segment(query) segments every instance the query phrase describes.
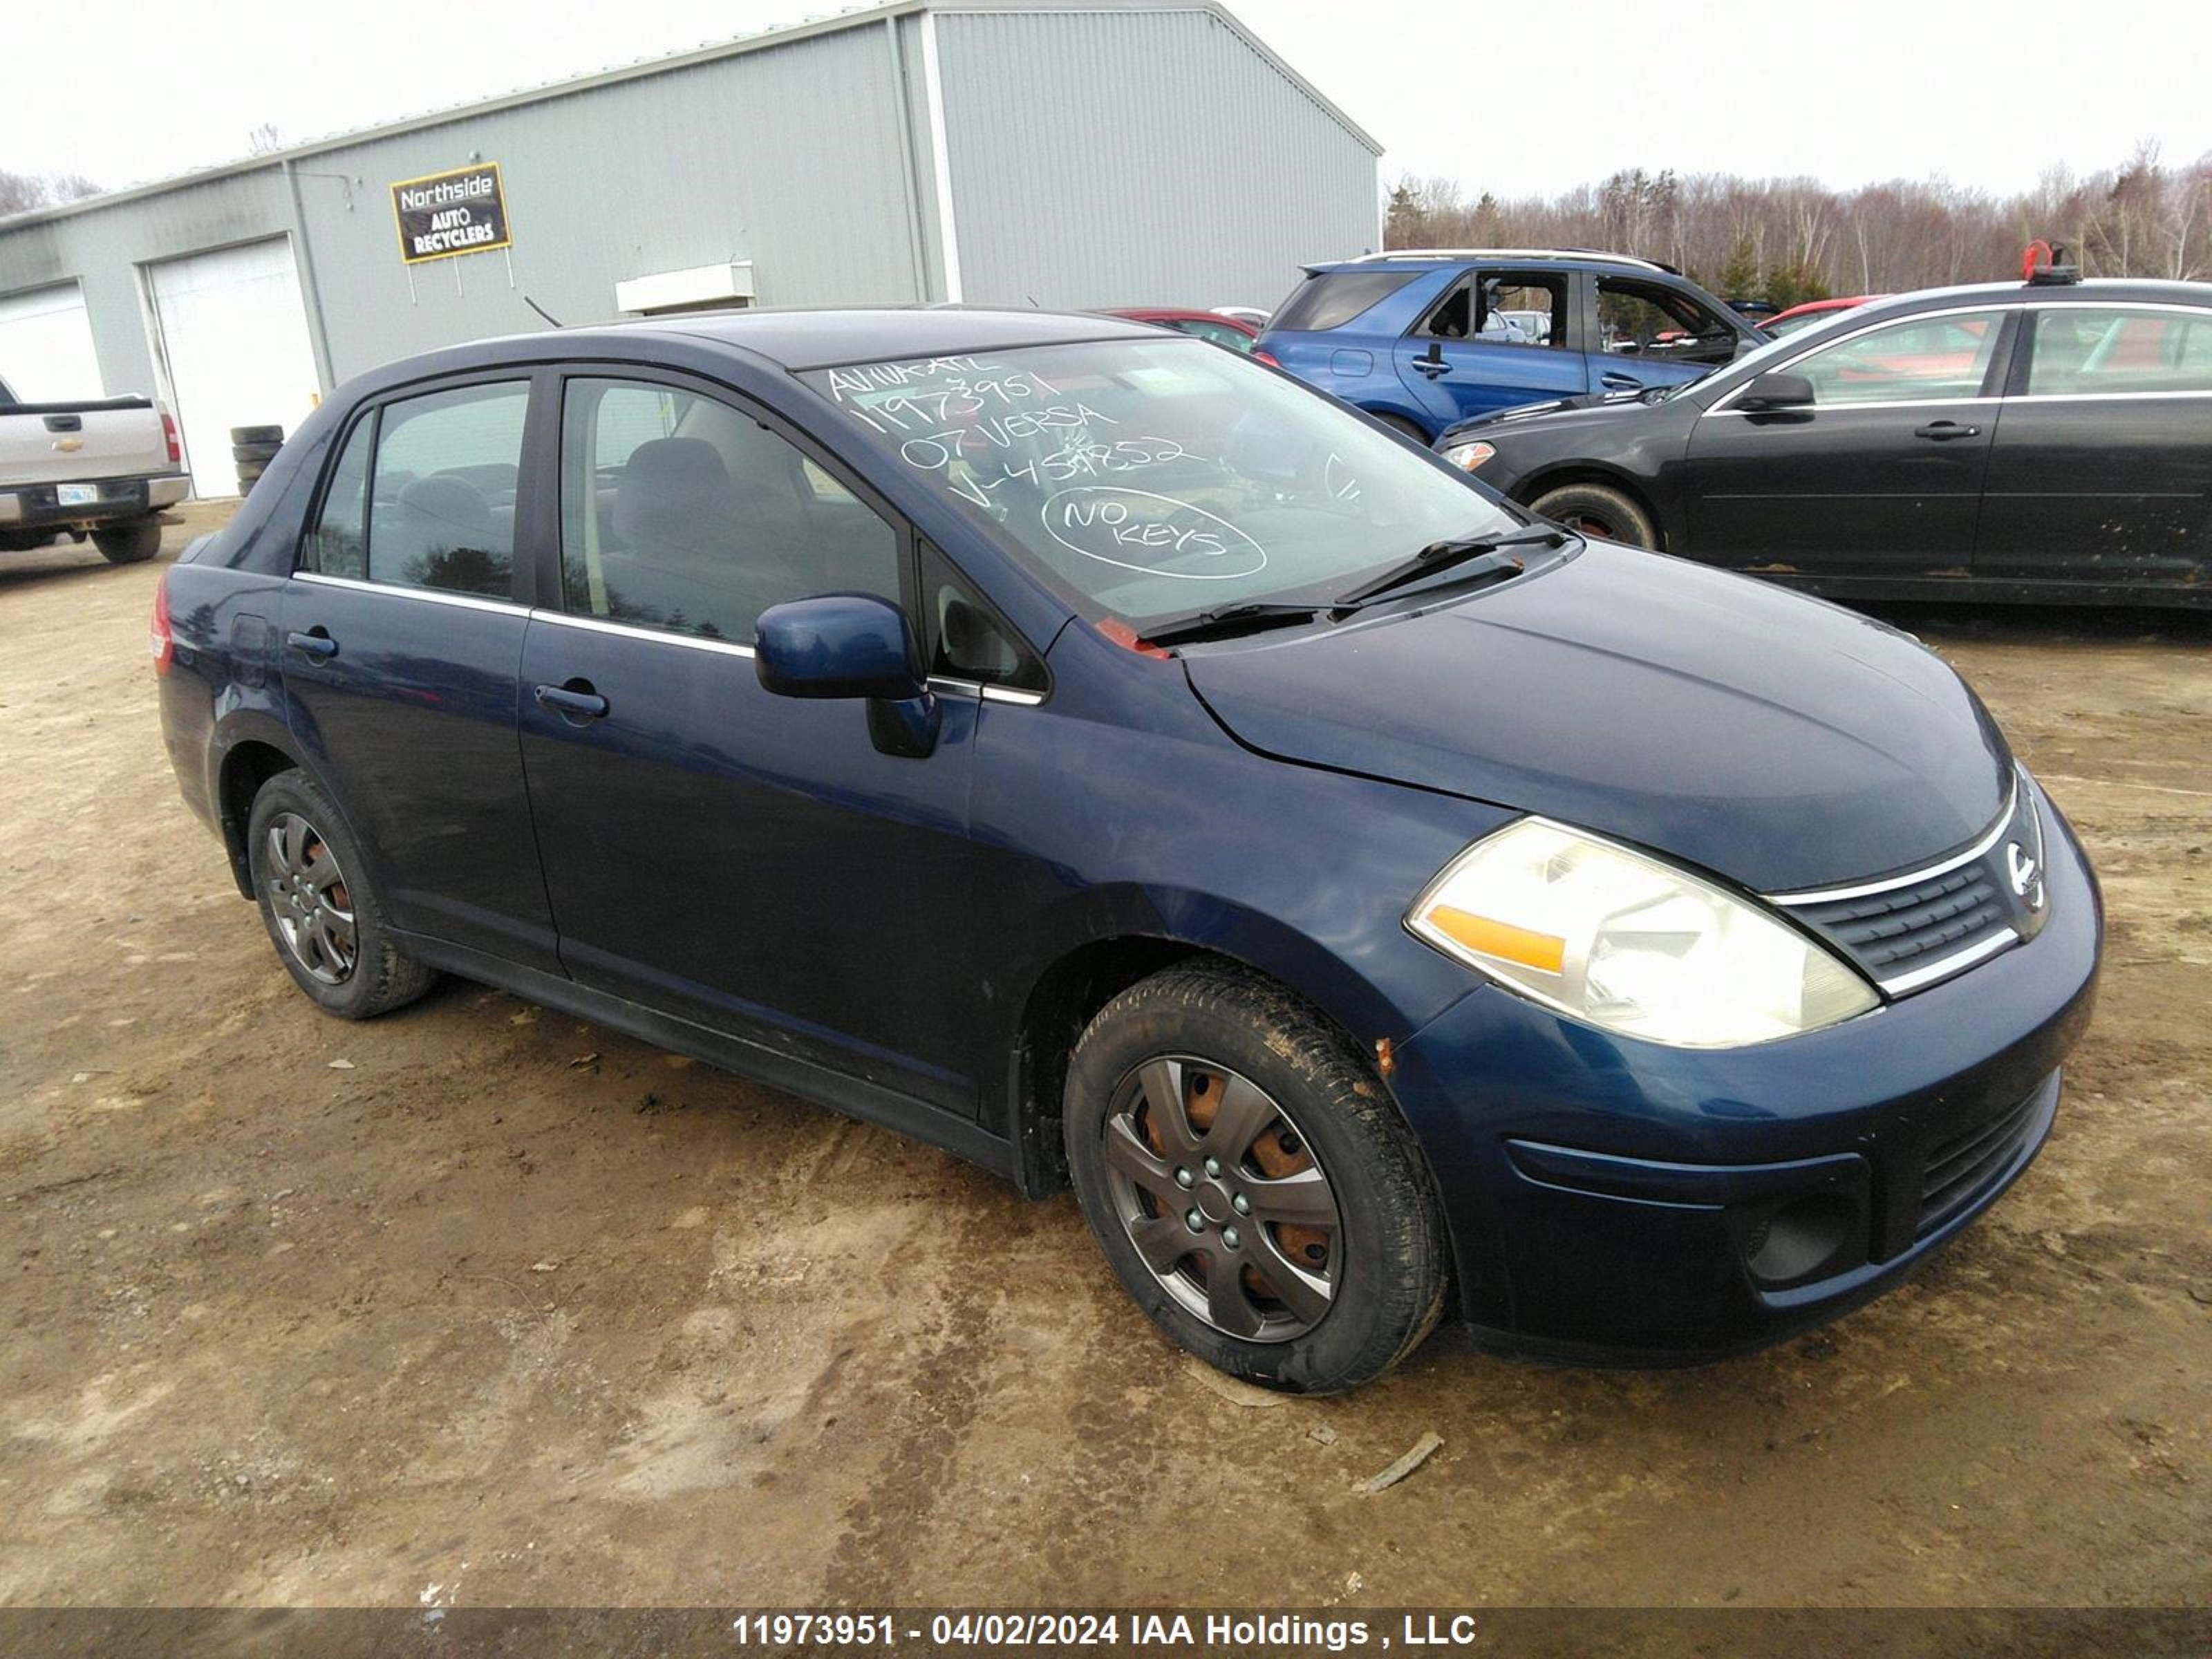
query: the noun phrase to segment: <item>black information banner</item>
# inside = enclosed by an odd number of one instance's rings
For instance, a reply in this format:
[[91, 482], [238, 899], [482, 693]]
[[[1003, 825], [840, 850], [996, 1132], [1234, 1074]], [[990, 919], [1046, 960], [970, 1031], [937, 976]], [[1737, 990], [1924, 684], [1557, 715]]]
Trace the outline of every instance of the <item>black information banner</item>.
[[1219, 1612], [1159, 1608], [1050, 1612], [1039, 1609], [651, 1609], [428, 1607], [403, 1609], [229, 1608], [0, 1608], [0, 1650], [10, 1659], [2201, 1659], [2212, 1647], [2212, 1607], [2091, 1607], [1918, 1609], [1348, 1608]]
[[391, 186], [403, 261], [410, 264], [509, 247], [511, 238], [498, 163], [488, 162], [394, 184]]

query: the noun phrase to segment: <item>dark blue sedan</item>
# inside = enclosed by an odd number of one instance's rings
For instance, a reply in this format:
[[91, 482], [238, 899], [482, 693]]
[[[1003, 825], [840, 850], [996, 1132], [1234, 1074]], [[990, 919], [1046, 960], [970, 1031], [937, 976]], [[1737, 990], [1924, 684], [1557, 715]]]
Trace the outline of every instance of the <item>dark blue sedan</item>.
[[690, 318], [495, 341], [420, 357], [355, 380], [303, 424], [232, 524], [167, 572], [153, 629], [166, 738], [186, 799], [214, 826], [294, 981], [334, 1015], [377, 1016], [462, 975], [946, 1146], [1042, 1195], [1071, 1183], [1116, 1276], [1168, 1334], [1227, 1371], [1289, 1390], [1349, 1388], [1409, 1352], [1449, 1306], [1500, 1347], [1614, 1359], [1675, 1360], [1773, 1340], [1892, 1285], [1994, 1200], [2033, 1158], [2052, 1125], [2062, 1059], [2087, 1019], [2100, 940], [2098, 890], [2075, 836], [1955, 673], [1901, 633], [1741, 578], [1570, 536], [1283, 374], [1195, 341], [1096, 317], [928, 310]]

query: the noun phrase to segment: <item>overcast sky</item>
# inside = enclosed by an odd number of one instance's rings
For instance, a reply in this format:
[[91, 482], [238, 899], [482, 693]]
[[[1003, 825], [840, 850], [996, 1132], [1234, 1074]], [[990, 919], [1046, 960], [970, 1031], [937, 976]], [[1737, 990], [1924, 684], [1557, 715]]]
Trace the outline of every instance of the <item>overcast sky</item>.
[[[1231, 0], [1231, 10], [1386, 145], [1383, 176], [1444, 174], [1503, 195], [1555, 191], [1627, 166], [1765, 175], [1811, 174], [1835, 185], [1934, 174], [2002, 194], [2027, 186], [2053, 162], [2087, 171], [2123, 160], [2140, 139], [2159, 140], [2169, 162], [2212, 151], [2212, 4], [2204, 0], [2014, 0], [2004, 7], [1856, 0], [1847, 4], [1662, 5], [1634, 0], [1490, 7], [1451, 0]], [[397, 0], [312, 7], [137, 0], [43, 3], [13, 0], [5, 27], [9, 75], [0, 166], [17, 171], [76, 170], [112, 187], [239, 156], [262, 121], [295, 142], [793, 21], [832, 9], [800, 0], [623, 0], [615, 5], [553, 0]]]

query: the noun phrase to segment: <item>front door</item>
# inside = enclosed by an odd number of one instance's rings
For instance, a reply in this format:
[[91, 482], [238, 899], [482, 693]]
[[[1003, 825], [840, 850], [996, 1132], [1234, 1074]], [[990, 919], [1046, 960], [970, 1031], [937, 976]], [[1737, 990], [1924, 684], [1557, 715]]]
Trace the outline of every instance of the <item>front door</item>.
[[750, 655], [757, 616], [768, 605], [830, 592], [866, 592], [908, 605], [906, 535], [758, 412], [689, 380], [577, 377], [564, 382], [561, 454], [561, 604], [534, 615], [523, 650], [522, 754], [565, 966], [578, 981], [969, 1115], [976, 1093], [967, 1056], [975, 1019], [966, 808], [977, 702], [949, 694], [936, 750], [918, 760], [878, 751], [862, 702], [795, 701], [763, 690]]
[[1462, 278], [1393, 349], [1400, 380], [1439, 432], [1456, 422], [1534, 402], [1581, 394], [1587, 389], [1587, 368], [1575, 341], [1571, 276], [1561, 274], [1472, 271]]
[[525, 793], [517, 735], [517, 683], [528, 615], [515, 592], [516, 507], [531, 386], [527, 380], [510, 379], [457, 386], [374, 406], [355, 422], [281, 605], [283, 671], [291, 725], [370, 855], [396, 927], [558, 972], [552, 927]]
[[2037, 310], [2026, 370], [2015, 370], [1990, 460], [1974, 562], [1977, 578], [2161, 586], [2212, 586], [2212, 309], [2172, 307], [2113, 307], [2063, 304]]
[[1994, 394], [2002, 368], [2007, 313], [1991, 310], [1914, 317], [1867, 330], [1781, 367], [1812, 384], [1812, 405], [1765, 412], [1739, 409], [1740, 387], [1696, 422], [1687, 447], [1689, 553], [1704, 562], [1782, 574], [1964, 577], [1971, 572], [1984, 479], [2000, 410]]

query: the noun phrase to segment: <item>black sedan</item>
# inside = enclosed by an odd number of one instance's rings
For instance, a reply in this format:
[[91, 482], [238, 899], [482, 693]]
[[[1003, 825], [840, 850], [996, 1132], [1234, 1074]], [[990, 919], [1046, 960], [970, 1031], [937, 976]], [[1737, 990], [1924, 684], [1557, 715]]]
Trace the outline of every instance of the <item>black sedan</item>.
[[1540, 404], [1453, 428], [1436, 445], [1446, 458], [1510, 497], [1587, 533], [1795, 583], [1839, 598], [1972, 598], [2212, 605], [2212, 283], [2045, 281], [1922, 292], [1873, 303], [1771, 344], [1692, 385], [1586, 405]]

